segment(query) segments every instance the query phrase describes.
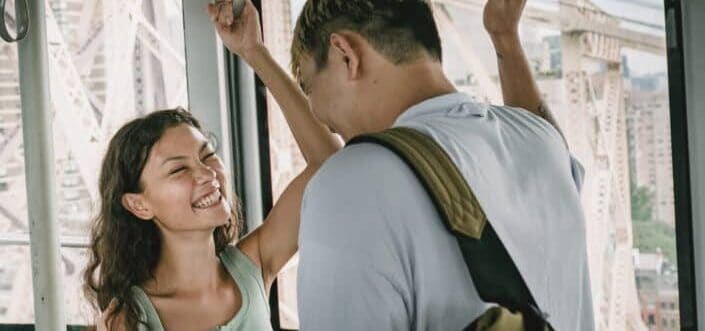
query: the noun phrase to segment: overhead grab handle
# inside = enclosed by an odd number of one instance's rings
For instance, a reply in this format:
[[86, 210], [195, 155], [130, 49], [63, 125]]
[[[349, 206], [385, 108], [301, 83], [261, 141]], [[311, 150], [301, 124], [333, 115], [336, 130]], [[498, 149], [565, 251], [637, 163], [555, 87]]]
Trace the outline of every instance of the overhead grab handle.
[[13, 38], [9, 33], [6, 20], [10, 16], [6, 14], [6, 0], [0, 0], [0, 36], [5, 41], [9, 43], [20, 41], [26, 37], [29, 29], [29, 16], [27, 0], [16, 0], [15, 4], [16, 14], [15, 21], [17, 36]]

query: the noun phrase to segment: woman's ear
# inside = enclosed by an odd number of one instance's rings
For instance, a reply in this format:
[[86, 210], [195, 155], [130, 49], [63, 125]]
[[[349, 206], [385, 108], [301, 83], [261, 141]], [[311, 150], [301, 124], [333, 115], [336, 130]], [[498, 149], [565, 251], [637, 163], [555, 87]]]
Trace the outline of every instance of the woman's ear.
[[146, 201], [144, 201], [144, 197], [140, 194], [134, 193], [127, 193], [122, 196], [121, 202], [124, 208], [129, 211], [137, 217], [143, 220], [151, 220], [154, 218], [154, 214]]
[[347, 75], [349, 79], [354, 80], [359, 78], [361, 74], [360, 59], [360, 53], [353, 45], [353, 39], [351, 35], [346, 33], [332, 33], [330, 36], [330, 44], [332, 55], [340, 58], [346, 64]]

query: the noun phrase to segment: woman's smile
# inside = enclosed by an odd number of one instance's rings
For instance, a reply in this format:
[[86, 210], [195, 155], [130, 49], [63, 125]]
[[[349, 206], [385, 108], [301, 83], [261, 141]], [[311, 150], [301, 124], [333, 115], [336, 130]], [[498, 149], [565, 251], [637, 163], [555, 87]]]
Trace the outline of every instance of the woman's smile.
[[212, 193], [208, 194], [204, 197], [201, 198], [191, 205], [196, 209], [208, 209], [219, 205], [223, 203], [222, 195], [219, 189], [215, 189]]

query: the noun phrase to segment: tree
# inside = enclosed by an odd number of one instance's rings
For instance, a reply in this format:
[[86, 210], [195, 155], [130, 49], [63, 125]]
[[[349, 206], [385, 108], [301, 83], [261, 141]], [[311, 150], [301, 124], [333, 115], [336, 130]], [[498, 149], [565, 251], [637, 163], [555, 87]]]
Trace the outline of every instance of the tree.
[[659, 221], [654, 218], [654, 194], [647, 187], [642, 187], [632, 186], [631, 195], [631, 201], [634, 241], [634, 246], [645, 252], [653, 253], [660, 249], [668, 260], [672, 262], [676, 262], [676, 246], [674, 232], [674, 227]]
[[654, 221], [653, 217], [653, 213], [654, 195], [648, 188], [644, 187], [638, 187], [633, 185], [631, 192], [631, 203], [632, 217], [633, 221], [642, 222], [649, 222]]

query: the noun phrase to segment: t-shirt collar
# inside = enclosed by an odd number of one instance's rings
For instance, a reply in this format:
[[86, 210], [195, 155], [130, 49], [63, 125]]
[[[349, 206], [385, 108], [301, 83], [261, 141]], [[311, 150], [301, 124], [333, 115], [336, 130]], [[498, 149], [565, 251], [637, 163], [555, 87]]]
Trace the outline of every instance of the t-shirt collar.
[[411, 107], [400, 115], [395, 122], [394, 126], [400, 123], [428, 113], [442, 111], [449, 111], [454, 109], [461, 104], [469, 104], [468, 107], [463, 107], [465, 111], [468, 111], [477, 116], [485, 116], [487, 112], [487, 105], [476, 102], [470, 95], [462, 92], [454, 92], [427, 99]]

